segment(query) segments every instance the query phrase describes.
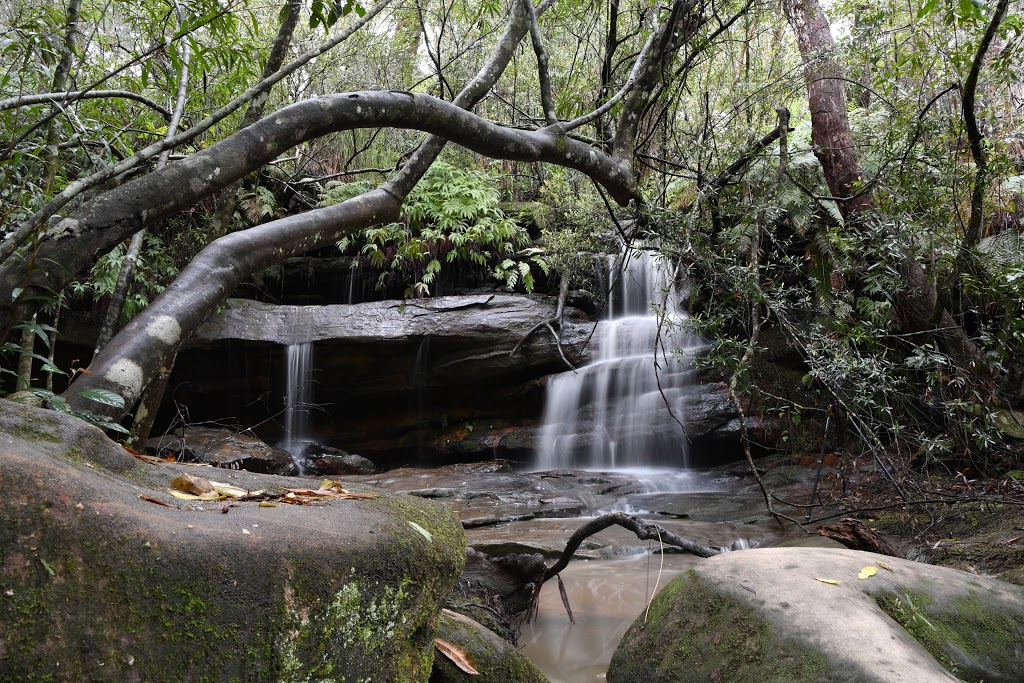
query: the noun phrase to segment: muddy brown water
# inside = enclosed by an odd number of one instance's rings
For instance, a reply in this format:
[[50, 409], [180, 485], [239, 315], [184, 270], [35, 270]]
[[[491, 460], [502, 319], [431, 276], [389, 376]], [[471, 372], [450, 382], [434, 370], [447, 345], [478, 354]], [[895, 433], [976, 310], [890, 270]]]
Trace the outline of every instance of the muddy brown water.
[[[534, 623], [523, 625], [518, 646], [554, 683], [587, 683], [603, 681], [612, 655], [629, 626], [644, 613], [652, 597], [673, 579], [702, 560], [691, 555], [651, 552], [645, 552], [606, 560], [574, 560], [561, 574], [576, 623], [571, 623], [563, 606], [556, 581], [549, 581], [542, 590], [538, 615]], [[717, 535], [721, 538], [732, 537], [731, 544], [741, 546], [749, 542], [758, 545], [774, 541], [773, 535], [759, 531], [750, 538], [744, 534], [745, 529], [723, 524]], [[651, 551], [657, 551], [658, 542], [651, 542]]]

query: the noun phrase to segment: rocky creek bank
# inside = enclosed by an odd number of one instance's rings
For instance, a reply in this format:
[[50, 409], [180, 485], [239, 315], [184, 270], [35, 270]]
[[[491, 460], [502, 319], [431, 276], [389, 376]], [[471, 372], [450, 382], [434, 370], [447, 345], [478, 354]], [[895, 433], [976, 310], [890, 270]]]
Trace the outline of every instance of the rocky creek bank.
[[[964, 572], [843, 549], [822, 537], [784, 535], [764, 512], [759, 490], [745, 466], [731, 465], [700, 473], [517, 472], [501, 461], [342, 476], [345, 496], [296, 504], [250, 500], [183, 501], [169, 493], [170, 479], [195, 473], [251, 491], [321, 486], [321, 481], [134, 458], [93, 428], [67, 416], [5, 402], [0, 418], [0, 559], [4, 571], [0, 609], [0, 680], [133, 681], [472, 680], [434, 651], [433, 638], [454, 639], [493, 680], [543, 681], [542, 675], [485, 627], [512, 638], [516, 627], [494, 616], [504, 604], [514, 613], [530, 603], [523, 579], [561, 553], [567, 537], [593, 516], [619, 509], [638, 514], [685, 538], [734, 551], [692, 562], [623, 641], [608, 676], [615, 681], [677, 681], [687, 671], [701, 671], [701, 680], [874, 681], [1022, 680], [1024, 588]], [[782, 500], [806, 500], [815, 468], [784, 460], [762, 460], [763, 478]], [[617, 526], [589, 538], [577, 549], [575, 562], [618, 558], [652, 549]], [[856, 578], [867, 565], [877, 569], [868, 579]], [[441, 617], [445, 605], [464, 616]]]

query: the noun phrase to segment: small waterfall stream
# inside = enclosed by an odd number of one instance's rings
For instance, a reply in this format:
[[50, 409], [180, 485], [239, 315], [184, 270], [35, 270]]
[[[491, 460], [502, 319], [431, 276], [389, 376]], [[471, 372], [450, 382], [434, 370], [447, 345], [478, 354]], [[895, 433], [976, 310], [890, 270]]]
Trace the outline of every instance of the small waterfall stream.
[[285, 430], [285, 437], [280, 447], [290, 452], [301, 474], [301, 454], [304, 446], [310, 439], [310, 411], [313, 405], [314, 391], [313, 370], [314, 350], [312, 342], [299, 343], [286, 346], [285, 381], [285, 408], [284, 412]]
[[[672, 307], [672, 278], [664, 261], [646, 251], [629, 251], [608, 300], [609, 318], [598, 323], [592, 343], [596, 344], [595, 360], [577, 371], [560, 374], [549, 385], [541, 435], [534, 467], [541, 470], [561, 468], [608, 469], [659, 466], [685, 467], [688, 448], [683, 429], [683, 397], [690, 378], [686, 351], [700, 347], [700, 339], [682, 333], [679, 325], [685, 314]], [[663, 313], [659, 316], [653, 307], [664, 301]]]

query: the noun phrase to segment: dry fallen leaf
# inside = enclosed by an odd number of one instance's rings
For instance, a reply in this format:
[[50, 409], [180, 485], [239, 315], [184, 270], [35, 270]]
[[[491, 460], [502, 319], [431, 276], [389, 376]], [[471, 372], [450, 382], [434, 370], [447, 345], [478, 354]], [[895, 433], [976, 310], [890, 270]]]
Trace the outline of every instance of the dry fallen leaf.
[[191, 475], [183, 474], [176, 478], [170, 482], [172, 488], [199, 496], [215, 492], [212, 484], [209, 480]]
[[858, 579], [863, 580], [875, 575], [878, 571], [878, 567], [874, 566], [866, 566], [858, 573]]
[[826, 584], [833, 585], [839, 585], [843, 582], [836, 580], [819, 578], [815, 577], [815, 580]]
[[[228, 484], [211, 481], [189, 475], [182, 475], [170, 483], [176, 490], [171, 489], [171, 494], [179, 499], [210, 501], [231, 498], [241, 498], [247, 496], [256, 496], [262, 494], [264, 490], [252, 491]], [[203, 490], [204, 486], [209, 486], [209, 490]]]
[[478, 676], [479, 672], [469, 657], [465, 650], [451, 642], [441, 638], [434, 638], [434, 644], [436, 648], [456, 665], [459, 669], [468, 674]]
[[204, 494], [200, 496], [171, 489], [170, 492], [174, 497], [186, 500], [193, 500], [210, 501], [219, 499], [219, 495], [214, 492]]
[[282, 502], [300, 502], [295, 500], [298, 497], [312, 498], [365, 499], [374, 498], [379, 495], [375, 493], [358, 493], [349, 491], [343, 488], [339, 482], [333, 481], [328, 479], [323, 481], [319, 489], [299, 488], [286, 488], [285, 490], [289, 492], [282, 500]]
[[890, 572], [894, 572], [895, 571], [888, 566], [883, 563], [879, 562], [878, 561], [877, 566], [885, 570]]

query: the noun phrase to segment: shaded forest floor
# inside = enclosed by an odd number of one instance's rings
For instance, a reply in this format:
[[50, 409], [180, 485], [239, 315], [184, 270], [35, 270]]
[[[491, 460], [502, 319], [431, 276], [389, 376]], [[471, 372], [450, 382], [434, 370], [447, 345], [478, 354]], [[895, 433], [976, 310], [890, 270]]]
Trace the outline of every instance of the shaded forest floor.
[[[824, 508], [816, 507], [808, 531], [815, 526], [831, 524], [841, 517], [856, 517], [877, 531], [907, 558], [997, 578], [1024, 586], [1024, 480], [1014, 477], [1021, 472], [990, 478], [974, 478], [958, 473], [927, 474], [907, 468], [893, 467], [888, 477], [871, 457], [833, 457], [833, 467], [826, 467], [819, 483], [819, 500], [827, 504]], [[765, 465], [767, 470], [794, 462], [794, 458], [772, 459]], [[795, 460], [803, 466], [810, 465], [807, 457]], [[815, 520], [829, 516], [816, 524]]]

